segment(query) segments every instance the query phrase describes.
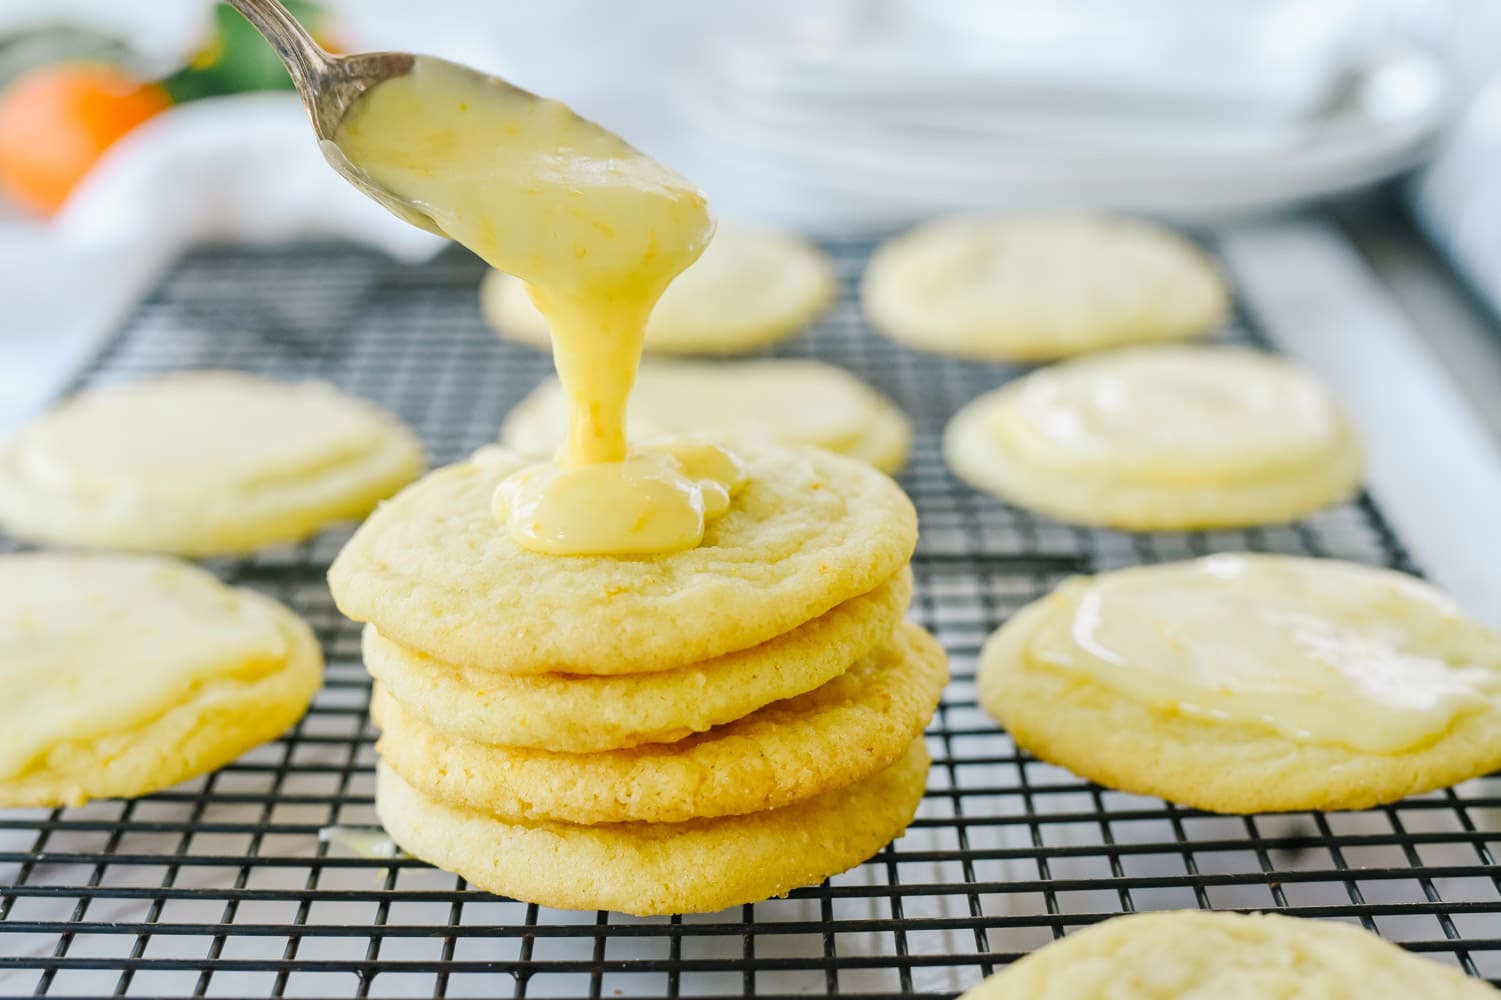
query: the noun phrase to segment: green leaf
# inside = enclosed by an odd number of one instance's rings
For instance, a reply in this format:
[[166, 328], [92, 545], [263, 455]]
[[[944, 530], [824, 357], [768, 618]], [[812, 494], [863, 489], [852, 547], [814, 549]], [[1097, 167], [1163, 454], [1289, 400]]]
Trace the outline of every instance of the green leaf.
[[[227, 5], [219, 4], [214, 11], [214, 33], [203, 57], [162, 81], [174, 101], [179, 103], [208, 97], [245, 92], [293, 89], [290, 76], [273, 49], [247, 21]], [[321, 5], [303, 0], [288, 0], [286, 6], [306, 26], [315, 32], [327, 18]]]

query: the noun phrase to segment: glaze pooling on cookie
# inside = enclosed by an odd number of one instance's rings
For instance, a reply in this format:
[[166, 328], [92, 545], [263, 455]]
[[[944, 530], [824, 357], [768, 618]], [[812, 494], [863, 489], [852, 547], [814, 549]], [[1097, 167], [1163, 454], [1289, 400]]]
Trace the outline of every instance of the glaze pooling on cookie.
[[18, 535], [40, 541], [199, 555], [246, 551], [268, 543], [301, 539], [330, 521], [362, 515], [421, 472], [422, 452], [416, 437], [400, 421], [366, 401], [319, 382], [287, 383], [233, 371], [200, 371], [168, 375], [125, 385], [87, 390], [32, 421], [0, 450], [0, 518]]
[[0, 689], [6, 692], [0, 708], [0, 805], [78, 802], [90, 797], [141, 794], [202, 772], [275, 735], [303, 712], [320, 679], [321, 657], [308, 627], [288, 610], [252, 592], [230, 589], [194, 566], [158, 557], [34, 553], [0, 557]]
[[197, 495], [205, 482], [215, 482], [226, 492], [253, 490], [337, 468], [379, 448], [387, 427], [326, 383], [287, 384], [231, 371], [184, 374], [86, 393], [60, 406], [22, 437], [16, 455], [17, 468], [26, 478], [51, 488], [82, 492], [115, 490], [123, 483], [138, 483], [165, 497]]
[[[802, 359], [707, 362], [649, 360], [643, 364], [628, 408], [633, 437], [639, 440], [700, 433], [730, 440], [766, 436], [786, 444], [809, 444], [861, 458], [887, 472], [896, 470], [905, 458], [910, 434], [905, 416], [889, 401], [846, 370], [822, 362]], [[501, 429], [500, 442], [530, 457], [553, 454], [566, 436], [567, 401], [555, 379], [542, 383], [509, 413]]]
[[715, 229], [703, 195], [683, 177], [632, 149], [623, 140], [573, 115], [565, 106], [496, 87], [443, 63], [418, 60], [413, 72], [375, 86], [353, 106], [337, 133], [339, 148], [384, 185], [423, 208], [443, 230], [494, 266], [522, 279], [552, 332], [554, 361], [568, 400], [568, 436], [556, 462], [563, 471], [529, 470], [503, 497], [514, 541], [534, 551], [556, 555], [621, 554], [679, 550], [697, 544], [703, 537], [705, 490], [693, 477], [627, 460], [626, 407], [639, 361], [647, 318], [670, 281], [701, 255]]
[[993, 411], [990, 427], [1006, 446], [1029, 461], [1069, 468], [1081, 463], [1098, 472], [1138, 480], [1167, 483], [1219, 482], [1293, 472], [1321, 461], [1345, 434], [1342, 419], [1327, 393], [1314, 378], [1276, 358], [1240, 348], [1157, 348], [1123, 350], [1047, 368], [1024, 380], [1010, 406]]
[[0, 702], [0, 780], [14, 775], [55, 742], [89, 737], [156, 716], [199, 684], [224, 675], [248, 676], [278, 668], [287, 656], [287, 641], [269, 615], [197, 569], [170, 561], [144, 558], [75, 561], [65, 557], [15, 556], [0, 561], [0, 594], [6, 595], [0, 616], [0, 689], [8, 693]]
[[1418, 997], [1442, 997], [1448, 1000], [1493, 1000], [1501, 994], [1484, 982], [1407, 951], [1361, 928], [1333, 920], [1293, 917], [1269, 913], [1173, 911], [1120, 916], [1071, 933], [1026, 956], [965, 993], [959, 1000], [1211, 1000], [1411, 1000]]
[[1314, 377], [1271, 355], [1233, 346], [1140, 346], [1068, 361], [1036, 372], [971, 401], [951, 420], [944, 437], [945, 461], [969, 485], [1066, 521], [1138, 530], [1172, 530], [1283, 522], [1346, 496], [1357, 484], [1362, 460], [1355, 435], [1331, 398]]
[[532, 465], [513, 474], [498, 486], [491, 500], [496, 518], [506, 524], [513, 542], [531, 551], [552, 555], [634, 555], [681, 551], [701, 544], [707, 524], [727, 513], [734, 497], [744, 489], [747, 477], [744, 463], [731, 452], [706, 442], [678, 440], [640, 447], [620, 463], [599, 463], [563, 467], [553, 464]]
[[[1012, 615], [983, 645], [977, 677], [978, 700], [1005, 728], [1019, 748], [1108, 787], [1221, 813], [1362, 809], [1457, 783], [1501, 768], [1501, 635], [1463, 616], [1422, 582], [1400, 574], [1329, 560], [1250, 554], [1131, 569], [1077, 580]], [[1081, 599], [1098, 585], [1105, 595], [1093, 605]]]
[[[1027, 653], [1035, 663], [1075, 673], [1148, 704], [1227, 724], [1264, 728], [1293, 742], [1335, 745], [1372, 753], [1396, 753], [1433, 742], [1461, 716], [1485, 709], [1501, 691], [1501, 658], [1494, 642], [1462, 642], [1474, 630], [1447, 598], [1420, 582], [1393, 572], [1332, 561], [1248, 554], [1222, 554], [1191, 562], [1128, 569], [1065, 584], [1052, 598], [1049, 620], [1034, 634]], [[1459, 630], [1458, 638], [1436, 643], [1433, 638], [1448, 629]]]

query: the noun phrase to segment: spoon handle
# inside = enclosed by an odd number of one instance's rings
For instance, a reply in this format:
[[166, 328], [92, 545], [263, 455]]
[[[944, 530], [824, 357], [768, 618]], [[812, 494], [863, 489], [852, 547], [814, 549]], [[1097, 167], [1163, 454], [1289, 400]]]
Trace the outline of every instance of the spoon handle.
[[286, 66], [303, 100], [311, 108], [315, 103], [320, 86], [331, 66], [331, 58], [314, 40], [290, 12], [277, 0], [226, 0], [229, 4], [246, 18], [248, 22], [268, 40]]

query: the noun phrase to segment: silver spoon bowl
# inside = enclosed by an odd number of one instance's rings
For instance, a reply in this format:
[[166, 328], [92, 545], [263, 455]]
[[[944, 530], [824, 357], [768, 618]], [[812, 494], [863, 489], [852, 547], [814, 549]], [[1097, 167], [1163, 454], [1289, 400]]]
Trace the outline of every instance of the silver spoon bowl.
[[[420, 58], [412, 53], [380, 52], [336, 56], [323, 50], [278, 0], [226, 0], [264, 36], [287, 67], [327, 161], [347, 181], [402, 220], [438, 235], [447, 236], [424, 210], [386, 188], [350, 160], [334, 141], [340, 124], [354, 103], [372, 87], [390, 79], [410, 74]], [[481, 82], [534, 100], [536, 96], [497, 78], [454, 63], [447, 64]], [[425, 62], [447, 62], [425, 55], [420, 57]]]

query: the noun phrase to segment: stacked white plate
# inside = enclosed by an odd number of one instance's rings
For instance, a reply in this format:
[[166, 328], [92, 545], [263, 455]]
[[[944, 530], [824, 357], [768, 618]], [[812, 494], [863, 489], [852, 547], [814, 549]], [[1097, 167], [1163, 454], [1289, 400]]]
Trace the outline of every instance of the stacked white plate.
[[1201, 223], [1281, 207], [1372, 183], [1417, 163], [1451, 113], [1450, 90], [1441, 63], [1420, 46], [1366, 17], [1372, 8], [1338, 0], [1230, 0], [1208, 5], [1175, 0], [963, 3], [938, 1], [847, 6], [845, 16], [809, 19], [802, 31], [775, 44], [750, 38], [722, 43], [679, 93], [711, 177], [747, 210], [797, 217], [831, 227], [881, 227], [960, 208], [1101, 207]]

